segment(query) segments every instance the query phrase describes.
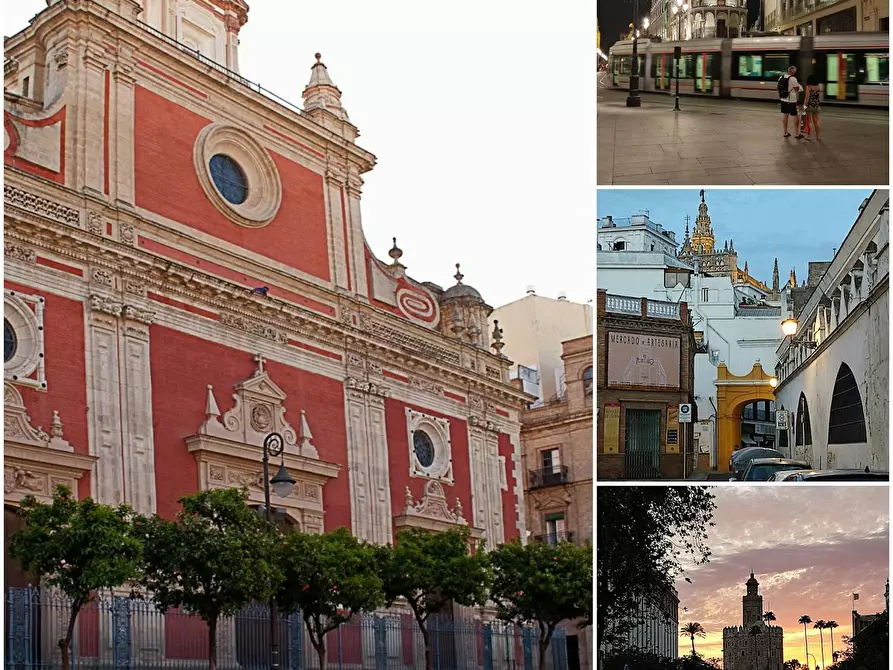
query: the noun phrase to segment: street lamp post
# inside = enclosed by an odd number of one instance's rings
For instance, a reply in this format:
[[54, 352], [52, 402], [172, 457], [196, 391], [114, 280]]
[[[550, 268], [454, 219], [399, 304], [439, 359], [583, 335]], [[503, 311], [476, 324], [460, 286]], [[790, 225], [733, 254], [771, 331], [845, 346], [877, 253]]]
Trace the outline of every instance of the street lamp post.
[[[278, 473], [271, 479], [269, 473], [269, 458], [282, 455], [284, 450], [284, 439], [279, 433], [270, 433], [263, 442], [263, 465], [265, 516], [268, 523], [273, 523], [273, 514], [271, 504], [271, 486], [278, 497], [287, 497], [291, 492], [296, 482], [287, 471], [284, 464], [284, 457]], [[274, 593], [270, 598], [270, 638], [271, 670], [280, 670], [279, 651], [278, 608]]]
[[638, 0], [633, 0], [634, 7], [632, 27], [633, 33], [633, 44], [629, 94], [626, 103], [626, 107], [641, 107], [641, 99], [639, 95], [638, 48], [637, 50], [638, 32]]
[[[672, 9], [675, 16], [677, 14], [676, 27], [678, 40], [682, 42], [683, 38], [682, 24], [684, 17], [691, 7], [686, 0], [675, 0], [675, 4]], [[679, 80], [681, 60], [681, 46], [677, 46], [674, 50], [674, 54], [676, 62], [676, 81], [675, 102], [674, 111], [681, 111], [679, 105]]]

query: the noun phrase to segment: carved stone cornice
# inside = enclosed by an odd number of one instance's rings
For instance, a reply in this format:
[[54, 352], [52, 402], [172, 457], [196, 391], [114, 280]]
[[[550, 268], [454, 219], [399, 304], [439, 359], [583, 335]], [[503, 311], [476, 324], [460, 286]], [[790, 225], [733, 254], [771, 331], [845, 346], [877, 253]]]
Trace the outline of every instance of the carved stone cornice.
[[19, 260], [28, 263], [36, 263], [36, 250], [24, 245], [11, 243], [4, 241], [4, 256]]
[[345, 380], [345, 388], [356, 391], [385, 398], [390, 397], [390, 390], [386, 387], [375, 382], [365, 381], [360, 380], [350, 377]]
[[[45, 249], [54, 255], [90, 265], [101, 257], [103, 267], [119, 272], [124, 283], [130, 282], [134, 294], [142, 294], [147, 290], [229, 314], [227, 318], [234, 328], [239, 318], [248, 332], [269, 332], [271, 341], [284, 345], [292, 332], [295, 339], [308, 339], [334, 349], [343, 349], [349, 340], [362, 346], [367, 356], [395, 368], [413, 371], [437, 379], [445, 385], [479, 394], [508, 407], [521, 407], [529, 401], [527, 395], [488, 375], [461, 367], [460, 347], [451, 342], [438, 342], [438, 336], [412, 324], [389, 324], [387, 316], [370, 307], [350, 302], [343, 295], [332, 293], [332, 299], [341, 306], [342, 320], [330, 319], [299, 306], [274, 299], [257, 299], [249, 295], [245, 288], [193, 268], [148, 253], [139, 248], [108, 237], [89, 234], [82, 228], [71, 227], [79, 224], [79, 210], [68, 208], [74, 214], [52, 215], [20, 205], [12, 215], [5, 213], [6, 239], [12, 244], [26, 243], [38, 250]], [[505, 363], [488, 352], [478, 352], [479, 358], [500, 366]], [[328, 291], [314, 285], [315, 293]]]

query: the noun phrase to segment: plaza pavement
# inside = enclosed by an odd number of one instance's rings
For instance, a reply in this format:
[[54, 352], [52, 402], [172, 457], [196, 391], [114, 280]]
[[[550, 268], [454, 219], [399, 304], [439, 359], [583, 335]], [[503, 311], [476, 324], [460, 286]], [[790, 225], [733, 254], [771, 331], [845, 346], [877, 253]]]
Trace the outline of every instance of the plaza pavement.
[[792, 137], [783, 139], [779, 105], [770, 103], [680, 97], [681, 112], [673, 112], [674, 97], [655, 94], [642, 94], [641, 108], [626, 108], [627, 93], [606, 88], [603, 79], [598, 90], [597, 185], [885, 185], [889, 183], [888, 154], [889, 149], [888, 110], [822, 107], [822, 141], [797, 140], [791, 122]]

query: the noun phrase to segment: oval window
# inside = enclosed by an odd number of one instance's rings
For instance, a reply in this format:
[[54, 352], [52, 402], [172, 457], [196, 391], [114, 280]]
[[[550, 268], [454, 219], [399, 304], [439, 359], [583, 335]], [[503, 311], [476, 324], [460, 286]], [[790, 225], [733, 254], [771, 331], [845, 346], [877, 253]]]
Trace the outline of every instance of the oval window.
[[8, 320], [4, 318], [4, 363], [9, 362], [14, 357], [17, 350], [17, 339], [15, 331]]
[[247, 180], [243, 171], [233, 159], [223, 154], [217, 154], [210, 159], [210, 171], [212, 179], [217, 189], [227, 202], [236, 205], [244, 203], [247, 198], [248, 190]]
[[413, 445], [415, 455], [422, 467], [429, 468], [434, 463], [435, 457], [435, 449], [432, 441], [428, 434], [422, 430], [415, 430], [413, 437]]

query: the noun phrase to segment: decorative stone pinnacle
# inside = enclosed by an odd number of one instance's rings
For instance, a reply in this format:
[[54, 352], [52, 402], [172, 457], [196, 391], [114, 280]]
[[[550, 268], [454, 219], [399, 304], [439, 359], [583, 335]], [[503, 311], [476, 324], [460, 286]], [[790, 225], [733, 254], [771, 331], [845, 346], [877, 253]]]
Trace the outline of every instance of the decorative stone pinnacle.
[[465, 330], [465, 328], [462, 317], [458, 309], [453, 310], [451, 330], [457, 337]]
[[52, 419], [51, 424], [51, 435], [55, 438], [63, 438], [63, 425], [60, 418], [58, 411], [54, 410]]
[[494, 329], [491, 335], [493, 342], [491, 346], [496, 352], [497, 356], [501, 356], [501, 350], [505, 345], [502, 337], [503, 333], [503, 329], [499, 328], [498, 324], [498, 320], [494, 320]]
[[456, 263], [455, 267], [457, 271], [454, 277], [459, 285], [464, 277], [460, 270], [460, 263]]
[[315, 58], [318, 63], [321, 62], [321, 53], [318, 52], [314, 54]]
[[254, 360], [257, 364], [257, 369], [253, 376], [256, 377], [264, 374], [264, 369], [263, 367], [267, 360], [259, 353], [254, 356]]
[[393, 238], [393, 245], [389, 252], [389, 256], [393, 259], [393, 264], [395, 265], [399, 264], [399, 259], [402, 257], [403, 253], [402, 251], [397, 245], [396, 237]]

